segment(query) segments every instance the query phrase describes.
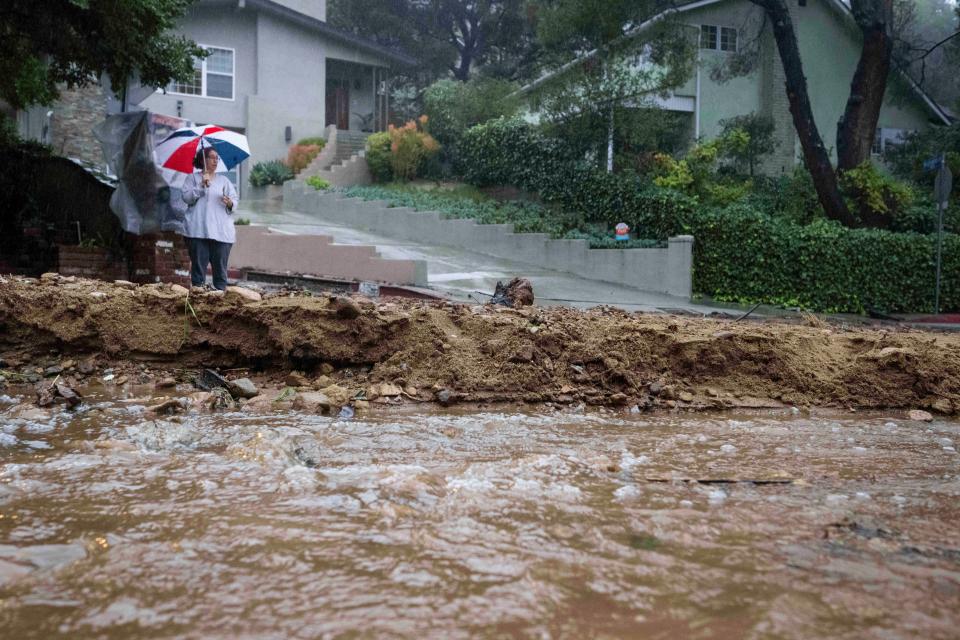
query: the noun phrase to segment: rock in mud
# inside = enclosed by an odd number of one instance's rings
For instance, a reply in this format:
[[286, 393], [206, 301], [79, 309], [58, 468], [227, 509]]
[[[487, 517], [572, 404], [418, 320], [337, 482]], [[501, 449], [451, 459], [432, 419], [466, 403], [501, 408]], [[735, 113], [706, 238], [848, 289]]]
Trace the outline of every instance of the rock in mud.
[[125, 280], [115, 280], [114, 283], [115, 286], [125, 289], [136, 289], [138, 285], [135, 283]]
[[321, 413], [326, 414], [330, 412], [331, 408], [331, 401], [326, 394], [319, 392], [302, 392], [293, 397], [293, 407], [295, 410], [313, 413]]
[[189, 403], [189, 400], [182, 398], [170, 398], [147, 408], [149, 412], [159, 415], [169, 415], [183, 412]]
[[252, 302], [258, 302], [262, 300], [262, 296], [257, 292], [244, 287], [234, 286], [228, 286], [225, 291], [224, 297], [228, 300], [237, 300], [245, 303]]
[[948, 399], [944, 398], [939, 398], [932, 403], [931, 407], [936, 411], [942, 414], [951, 415], [954, 411], [954, 406], [952, 402]]
[[687, 402], [691, 402], [695, 399], [692, 393], [685, 391], [679, 393], [678, 397], [680, 401]]
[[82, 374], [87, 375], [92, 374], [95, 369], [95, 364], [92, 359], [88, 359], [80, 362], [76, 369]]
[[230, 408], [234, 404], [234, 400], [230, 392], [224, 388], [216, 388], [210, 392], [209, 397], [207, 401], [207, 405], [211, 411], [216, 411]]
[[63, 383], [57, 383], [55, 387], [58, 395], [66, 401], [68, 407], [72, 408], [78, 405], [82, 402], [82, 397], [75, 390]]
[[145, 449], [153, 451], [163, 451], [190, 448], [199, 441], [200, 435], [195, 426], [188, 422], [179, 423], [170, 421], [157, 420], [126, 427], [126, 434], [131, 440]]
[[335, 296], [330, 299], [329, 307], [338, 318], [347, 319], [354, 319], [360, 316], [362, 311], [358, 303], [351, 299], [344, 296]]
[[155, 388], [161, 389], [172, 388], [176, 386], [177, 382], [176, 378], [170, 377], [164, 377], [155, 383]]
[[294, 371], [287, 375], [284, 382], [285, 386], [296, 387], [305, 387], [310, 386], [308, 379], [302, 373]]
[[235, 397], [248, 399], [256, 396], [259, 394], [259, 390], [253, 382], [247, 378], [241, 378], [230, 382], [229, 389], [230, 393]]
[[380, 396], [393, 397], [401, 395], [402, 389], [397, 385], [389, 383], [383, 383], [378, 386], [374, 385], [377, 390], [376, 395]]
[[929, 412], [921, 410], [912, 410], [908, 412], [908, 419], [916, 421], [929, 422], [933, 421], [933, 416]]
[[211, 369], [204, 369], [195, 377], [195, 385], [200, 389], [206, 391], [210, 391], [217, 388], [229, 388], [229, 382], [219, 374]]
[[455, 394], [448, 389], [443, 389], [436, 393], [436, 398], [439, 403], [444, 406], [449, 406], [455, 402]]
[[650, 394], [656, 396], [663, 392], [665, 385], [662, 381], [657, 380], [651, 383], [648, 388]]
[[189, 289], [181, 285], [177, 284], [172, 284], [170, 289], [173, 293], [179, 297], [184, 297], [189, 295]]

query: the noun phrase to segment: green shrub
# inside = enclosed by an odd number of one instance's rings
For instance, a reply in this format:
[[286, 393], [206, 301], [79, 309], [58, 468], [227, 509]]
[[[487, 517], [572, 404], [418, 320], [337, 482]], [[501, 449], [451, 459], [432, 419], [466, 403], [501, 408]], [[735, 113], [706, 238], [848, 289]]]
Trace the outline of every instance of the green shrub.
[[[699, 211], [690, 229], [694, 237], [694, 289], [721, 301], [760, 302], [827, 312], [862, 312], [872, 309], [888, 312], [931, 311], [933, 307], [935, 236], [870, 229], [848, 229], [833, 221], [819, 220], [805, 226], [770, 217], [745, 205], [735, 205], [727, 208]], [[952, 275], [943, 280], [942, 308], [960, 309], [960, 236], [945, 235], [943, 273]]]
[[296, 144], [300, 146], [317, 146], [321, 148], [321, 149], [325, 147], [326, 143], [326, 139], [320, 135], [315, 137], [310, 137], [304, 138], [299, 140]]
[[329, 189], [331, 186], [330, 182], [318, 176], [311, 176], [306, 179], [306, 184], [310, 186], [319, 191]]
[[250, 184], [255, 187], [259, 187], [269, 185], [281, 185], [288, 180], [293, 179], [294, 175], [292, 171], [280, 160], [261, 162], [255, 164], [251, 170], [249, 177]]
[[545, 233], [557, 238], [580, 226], [581, 221], [577, 218], [552, 211], [542, 205], [525, 201], [499, 202], [490, 199], [477, 197], [464, 197], [462, 193], [450, 193], [439, 189], [427, 190], [401, 186], [385, 187], [351, 187], [343, 190], [344, 195], [371, 200], [384, 200], [396, 207], [407, 207], [424, 211], [439, 211], [449, 218], [471, 218], [482, 224], [513, 224], [516, 232], [528, 232]]
[[250, 219], [244, 218], [239, 218], [234, 221], [234, 225], [241, 226], [247, 226], [251, 224], [251, 223]]
[[776, 149], [777, 143], [774, 137], [775, 126], [771, 117], [753, 113], [719, 121], [723, 131], [718, 141], [721, 156], [731, 161], [738, 170], [751, 176], [755, 175], [756, 168], [762, 157], [770, 154]]
[[389, 132], [380, 132], [370, 135], [367, 139], [365, 157], [372, 177], [375, 182], [382, 183], [391, 181], [393, 174], [390, 158], [391, 139]]
[[870, 226], [887, 228], [898, 213], [912, 203], [913, 197], [912, 190], [905, 185], [878, 171], [871, 161], [867, 160], [855, 168], [840, 173], [840, 184], [847, 198], [848, 206], [857, 214], [859, 218]]
[[518, 107], [518, 101], [510, 97], [517, 89], [517, 85], [507, 81], [481, 77], [475, 77], [466, 82], [447, 79], [440, 80], [429, 86], [423, 93], [424, 112], [429, 118], [429, 131], [441, 146], [442, 151], [436, 158], [430, 173], [438, 173], [437, 177], [444, 177], [462, 170], [459, 164], [459, 143], [464, 134], [471, 127], [498, 117], [515, 113]]

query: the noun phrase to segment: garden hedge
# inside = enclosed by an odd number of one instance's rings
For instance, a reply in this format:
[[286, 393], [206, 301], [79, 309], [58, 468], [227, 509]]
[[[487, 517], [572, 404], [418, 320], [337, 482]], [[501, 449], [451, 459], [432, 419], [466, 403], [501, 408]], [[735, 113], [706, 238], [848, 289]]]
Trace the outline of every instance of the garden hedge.
[[[610, 224], [626, 221], [637, 236], [661, 240], [685, 232], [694, 236], [694, 290], [721, 301], [761, 302], [828, 312], [928, 312], [933, 311], [936, 235], [868, 229], [849, 229], [831, 221], [817, 220], [807, 225], [776, 217], [742, 201], [721, 209], [702, 207], [695, 199], [673, 190], [653, 187], [634, 176], [609, 175], [574, 157], [561, 141], [542, 136], [535, 127], [518, 120], [499, 119], [471, 128], [460, 143], [468, 181], [478, 186], [509, 185], [537, 193], [546, 202], [588, 222]], [[941, 310], [960, 310], [960, 236], [948, 233], [944, 235], [942, 277]]]

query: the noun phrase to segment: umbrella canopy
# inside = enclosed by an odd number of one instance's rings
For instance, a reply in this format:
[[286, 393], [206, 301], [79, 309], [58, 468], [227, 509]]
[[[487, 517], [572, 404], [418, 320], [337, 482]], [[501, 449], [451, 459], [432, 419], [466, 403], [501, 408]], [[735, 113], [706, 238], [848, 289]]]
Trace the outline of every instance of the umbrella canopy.
[[220, 160], [217, 171], [222, 172], [228, 171], [250, 156], [248, 141], [244, 135], [213, 125], [182, 128], [173, 132], [157, 145], [155, 149], [156, 164], [162, 168], [188, 174], [194, 171], [193, 161], [199, 150], [212, 146], [218, 153]]

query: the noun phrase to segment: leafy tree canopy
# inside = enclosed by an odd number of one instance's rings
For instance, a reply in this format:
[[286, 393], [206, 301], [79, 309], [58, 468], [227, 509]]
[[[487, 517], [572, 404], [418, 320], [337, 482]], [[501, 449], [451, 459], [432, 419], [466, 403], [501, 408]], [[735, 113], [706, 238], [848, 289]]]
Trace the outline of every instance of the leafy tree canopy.
[[193, 57], [204, 55], [204, 51], [186, 37], [171, 34], [177, 19], [183, 15], [192, 0], [4, 0], [0, 5], [0, 97], [17, 109], [32, 104], [50, 104], [58, 98], [58, 85], [81, 86], [96, 79], [104, 72], [109, 76], [114, 87], [123, 87], [126, 79], [136, 72], [144, 85], [162, 87], [177, 79], [184, 79], [193, 74]]

